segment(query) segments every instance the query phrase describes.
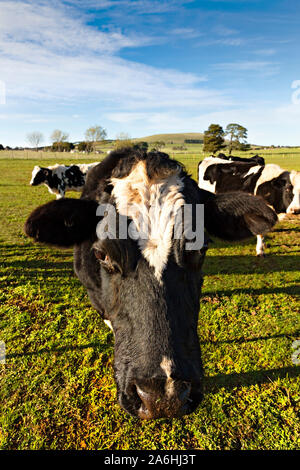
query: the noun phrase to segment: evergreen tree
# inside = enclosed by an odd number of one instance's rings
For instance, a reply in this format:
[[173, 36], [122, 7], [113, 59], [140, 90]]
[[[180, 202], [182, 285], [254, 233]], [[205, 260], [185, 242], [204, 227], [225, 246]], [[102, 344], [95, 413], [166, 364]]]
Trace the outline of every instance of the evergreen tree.
[[223, 128], [220, 125], [216, 124], [211, 124], [208, 129], [204, 133], [204, 144], [203, 151], [206, 152], [214, 154], [225, 147], [224, 132]]
[[228, 124], [225, 130], [225, 135], [229, 136], [229, 143], [228, 147], [229, 151], [229, 156], [230, 154], [231, 156], [232, 150], [238, 150], [243, 151], [247, 150], [251, 147], [250, 146], [247, 142], [247, 132], [248, 132], [246, 128], [240, 125], [235, 123], [230, 123], [232, 124]]

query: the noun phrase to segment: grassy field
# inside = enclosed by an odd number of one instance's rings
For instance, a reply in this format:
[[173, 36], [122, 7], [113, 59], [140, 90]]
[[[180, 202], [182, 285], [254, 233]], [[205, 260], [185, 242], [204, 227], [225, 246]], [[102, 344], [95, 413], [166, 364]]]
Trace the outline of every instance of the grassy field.
[[[300, 405], [300, 367], [292, 362], [293, 341], [300, 338], [299, 296], [300, 232], [299, 218], [293, 218], [277, 225], [267, 238], [268, 256], [264, 259], [255, 258], [255, 239], [233, 244], [215, 241], [208, 253], [204, 267], [205, 276], [199, 321], [199, 334], [206, 379], [205, 398], [196, 413], [179, 419], [142, 422], [129, 416], [118, 406], [112, 369], [113, 357], [113, 336], [91, 307], [85, 290], [74, 275], [72, 265], [72, 250], [61, 251], [32, 243], [23, 233], [23, 223], [32, 209], [53, 198], [44, 186], [33, 188], [28, 185], [33, 166], [38, 163], [46, 165], [62, 161], [96, 161], [100, 155], [80, 156], [42, 154], [34, 152], [9, 154], [0, 152], [1, 197], [0, 218], [1, 297], [0, 314], [0, 340], [6, 344], [6, 364], [0, 365], [0, 449], [300, 449], [299, 409]], [[266, 151], [258, 152], [270, 162], [278, 163], [284, 168], [300, 169], [300, 149], [278, 149], [272, 152]], [[186, 153], [170, 153], [183, 162], [195, 178], [198, 159], [203, 158], [200, 150], [190, 147]]]

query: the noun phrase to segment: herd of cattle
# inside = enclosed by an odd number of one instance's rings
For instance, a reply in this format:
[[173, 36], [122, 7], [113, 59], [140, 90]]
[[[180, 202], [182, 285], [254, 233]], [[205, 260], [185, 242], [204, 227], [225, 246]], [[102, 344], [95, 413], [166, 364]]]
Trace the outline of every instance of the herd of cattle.
[[[202, 280], [202, 266], [208, 246], [209, 235], [231, 241], [245, 239], [251, 236], [261, 236], [270, 231], [277, 221], [276, 212], [299, 213], [300, 173], [286, 171], [275, 165], [265, 165], [261, 159], [244, 160], [208, 157], [198, 164], [198, 184], [189, 176], [182, 165], [164, 153], [125, 149], [111, 152], [102, 162], [88, 165], [57, 166], [46, 168], [34, 167], [31, 185], [44, 183], [58, 198], [34, 209], [25, 223], [25, 233], [36, 241], [60, 247], [74, 246], [74, 270], [79, 279], [86, 288], [92, 305], [113, 330], [115, 339], [114, 369], [119, 403], [128, 412], [143, 419], [154, 419], [164, 417], [179, 417], [194, 411], [203, 398], [203, 372], [197, 328]], [[118, 224], [116, 238], [100, 237], [98, 233], [104, 233], [108, 218], [98, 215], [97, 210], [101, 204], [112, 205], [121, 218], [129, 227], [138, 212], [143, 215], [150, 227], [148, 239], [121, 236]], [[199, 204], [204, 204], [204, 225], [207, 233], [202, 249], [186, 250], [186, 231], [182, 231], [181, 237], [174, 237], [175, 219], [186, 203], [193, 207], [191, 223], [194, 228], [196, 221], [196, 209]], [[81, 198], [63, 198], [67, 190], [81, 190]], [[172, 214], [167, 220], [165, 214]], [[139, 235], [138, 223], [136, 229]]]
[[[222, 155], [217, 158], [209, 157], [200, 162], [198, 166], [198, 181], [199, 187], [216, 194], [237, 191], [241, 191], [261, 197], [274, 209], [277, 214], [300, 214], [300, 171], [286, 171], [279, 166], [274, 164], [265, 164], [264, 159], [257, 156], [250, 158], [245, 158], [233, 157], [229, 159]], [[257, 236], [256, 254], [259, 256], [264, 256], [264, 244], [263, 233]]]

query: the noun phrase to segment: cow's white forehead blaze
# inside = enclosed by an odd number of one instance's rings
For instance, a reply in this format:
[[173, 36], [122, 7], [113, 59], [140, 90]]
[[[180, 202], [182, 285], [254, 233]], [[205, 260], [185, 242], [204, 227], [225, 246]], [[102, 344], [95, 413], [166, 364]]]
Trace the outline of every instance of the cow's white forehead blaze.
[[295, 211], [299, 211], [300, 209], [300, 172], [298, 171], [294, 171], [294, 170], [290, 172], [290, 177], [291, 183], [293, 187], [293, 199], [286, 212], [288, 213], [292, 213]]
[[143, 255], [148, 262], [154, 269], [156, 278], [160, 280], [171, 250], [174, 224], [176, 215], [185, 202], [181, 191], [184, 185], [182, 180], [179, 176], [180, 168], [173, 170], [166, 175], [159, 176], [159, 168], [157, 174], [154, 178], [150, 180], [147, 174], [146, 165], [145, 161], [140, 161], [133, 168], [131, 172], [127, 177], [121, 178], [112, 178], [111, 181], [113, 188], [112, 194], [115, 198], [118, 212], [122, 215], [130, 217], [133, 221], [138, 232], [140, 232], [143, 227], [147, 227], [147, 237], [138, 238], [138, 245]]
[[33, 182], [35, 177], [40, 170], [41, 168], [38, 166], [34, 166], [34, 169], [32, 171], [32, 175], [30, 183], [30, 186]]

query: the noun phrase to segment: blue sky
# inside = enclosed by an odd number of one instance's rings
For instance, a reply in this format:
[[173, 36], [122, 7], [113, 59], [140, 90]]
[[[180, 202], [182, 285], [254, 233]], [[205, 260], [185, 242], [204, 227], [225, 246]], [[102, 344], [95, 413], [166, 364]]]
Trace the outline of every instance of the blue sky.
[[167, 132], [202, 132], [213, 122], [224, 126], [235, 121], [248, 128], [249, 141], [259, 144], [300, 145], [300, 1], [282, 0], [103, 0], [0, 1], [0, 143], [13, 146], [26, 144], [26, 133], [38, 130], [44, 134], [46, 144], [52, 131], [57, 128], [69, 133], [72, 141], [83, 140], [86, 128], [98, 124], [106, 128], [111, 139], [121, 132], [125, 132], [134, 137]]

